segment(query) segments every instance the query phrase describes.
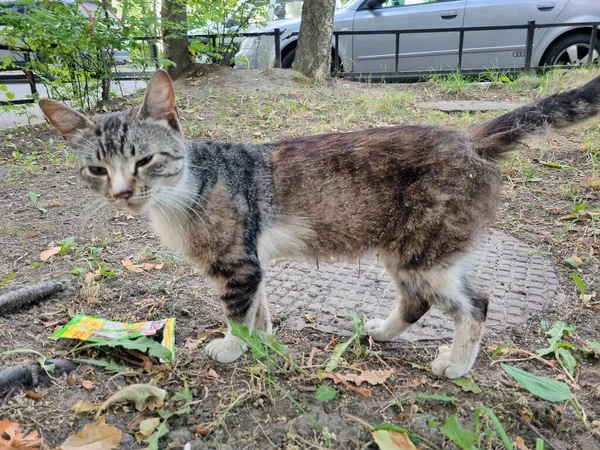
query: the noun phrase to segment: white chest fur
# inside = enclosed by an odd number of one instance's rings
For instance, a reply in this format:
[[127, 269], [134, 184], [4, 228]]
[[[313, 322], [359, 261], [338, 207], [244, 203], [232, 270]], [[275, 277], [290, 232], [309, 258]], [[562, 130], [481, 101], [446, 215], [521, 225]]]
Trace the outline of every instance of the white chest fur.
[[180, 215], [168, 209], [156, 207], [152, 207], [150, 210], [150, 214], [154, 231], [156, 232], [164, 245], [170, 249], [185, 255], [187, 246], [185, 236], [186, 234]]

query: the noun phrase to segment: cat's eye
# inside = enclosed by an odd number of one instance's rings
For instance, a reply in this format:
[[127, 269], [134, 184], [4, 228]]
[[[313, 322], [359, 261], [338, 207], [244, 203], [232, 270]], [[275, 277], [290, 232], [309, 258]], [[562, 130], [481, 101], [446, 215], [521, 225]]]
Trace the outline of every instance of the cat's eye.
[[136, 167], [137, 168], [142, 167], [150, 163], [153, 157], [153, 155], [147, 155], [147, 156], [137, 161], [135, 165]]
[[106, 168], [98, 166], [89, 166], [88, 168], [91, 174], [97, 176], [103, 176], [108, 174], [108, 172]]

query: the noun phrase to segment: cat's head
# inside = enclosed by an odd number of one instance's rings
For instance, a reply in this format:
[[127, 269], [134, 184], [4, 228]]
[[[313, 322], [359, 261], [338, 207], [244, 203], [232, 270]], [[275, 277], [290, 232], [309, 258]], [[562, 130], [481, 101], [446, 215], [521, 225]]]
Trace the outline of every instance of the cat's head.
[[167, 73], [160, 69], [151, 78], [142, 104], [124, 112], [99, 115], [91, 117], [50, 99], [43, 99], [38, 103], [44, 114], [65, 138], [74, 153], [79, 176], [96, 191], [118, 208], [138, 212], [161, 196], [167, 196], [179, 183], [184, 173], [185, 163], [184, 153], [185, 146], [176, 108], [173, 86]]

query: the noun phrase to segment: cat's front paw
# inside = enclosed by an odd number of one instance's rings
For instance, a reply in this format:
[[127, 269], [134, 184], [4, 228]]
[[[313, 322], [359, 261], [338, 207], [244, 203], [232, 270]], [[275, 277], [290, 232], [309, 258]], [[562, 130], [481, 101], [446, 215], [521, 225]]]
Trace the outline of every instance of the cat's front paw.
[[457, 363], [452, 361], [450, 352], [441, 352], [431, 365], [432, 371], [437, 376], [453, 379], [461, 377], [467, 374], [471, 370], [471, 365]]
[[220, 363], [231, 363], [237, 360], [242, 354], [246, 347], [242, 341], [236, 337], [232, 336], [227, 336], [223, 338], [216, 339], [207, 344], [205, 351], [212, 359]]
[[389, 330], [387, 329], [386, 324], [384, 319], [371, 319], [366, 321], [364, 328], [365, 332], [375, 340], [378, 341], [388, 341], [394, 338], [396, 336], [390, 336]]

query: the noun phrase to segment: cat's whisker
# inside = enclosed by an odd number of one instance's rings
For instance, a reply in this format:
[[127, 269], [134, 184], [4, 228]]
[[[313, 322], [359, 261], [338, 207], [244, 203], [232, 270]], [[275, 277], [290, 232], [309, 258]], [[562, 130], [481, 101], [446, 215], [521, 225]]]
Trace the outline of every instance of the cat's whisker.
[[[191, 196], [183, 201], [188, 201], [202, 209], [204, 213], [208, 214], [208, 213], [201, 202], [206, 202], [210, 206], [214, 208], [213, 205], [200, 195], [193, 191], [188, 189], [177, 187], [176, 188], [165, 186], [161, 186], [158, 190], [166, 192], [171, 192], [177, 194], [183, 194], [187, 193]], [[199, 200], [195, 200], [196, 197], [199, 197]]]

